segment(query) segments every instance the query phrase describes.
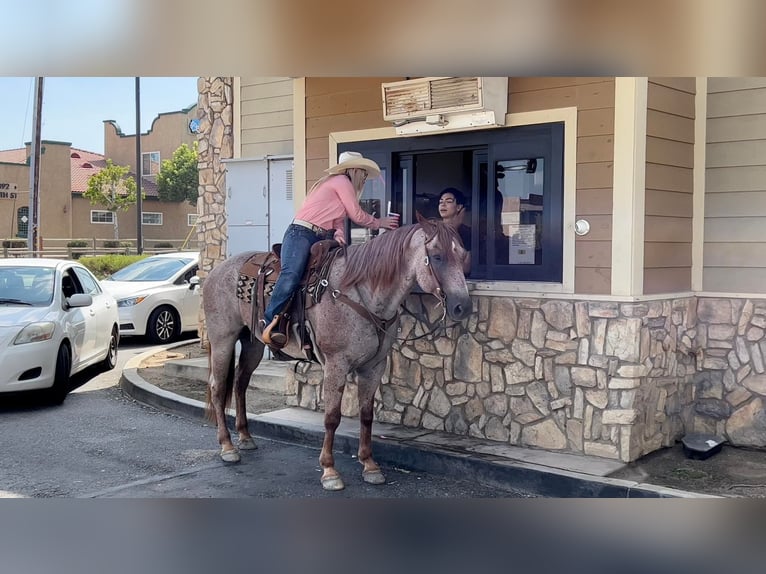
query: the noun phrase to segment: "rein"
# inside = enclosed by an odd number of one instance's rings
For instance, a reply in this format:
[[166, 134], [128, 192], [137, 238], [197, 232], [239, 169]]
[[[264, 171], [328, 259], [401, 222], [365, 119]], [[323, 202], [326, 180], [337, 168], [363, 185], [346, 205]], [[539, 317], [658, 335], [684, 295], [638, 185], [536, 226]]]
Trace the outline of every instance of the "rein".
[[[382, 343], [381, 335], [387, 335], [387, 329], [392, 323], [398, 319], [399, 313], [395, 314], [391, 319], [383, 319], [373, 313], [365, 306], [353, 300], [339, 290], [336, 289], [331, 292], [331, 297], [335, 300], [339, 300], [352, 308], [361, 316], [369, 320], [379, 332], [378, 336], [379, 340], [379, 348]], [[429, 256], [426, 254], [425, 264], [439, 287], [436, 290], [436, 295], [440, 301], [439, 303], [442, 307], [442, 316], [437, 322], [436, 326], [429, 331], [421, 335], [410, 338], [405, 338], [393, 337], [395, 341], [404, 343], [421, 339], [434, 334], [441, 328], [446, 327], [446, 317], [447, 313], [446, 304], [446, 297], [440, 286], [440, 281], [431, 264]], [[414, 318], [420, 319], [407, 308], [405, 304], [401, 304], [405, 311]], [[426, 246], [433, 238], [433, 236], [426, 239]]]

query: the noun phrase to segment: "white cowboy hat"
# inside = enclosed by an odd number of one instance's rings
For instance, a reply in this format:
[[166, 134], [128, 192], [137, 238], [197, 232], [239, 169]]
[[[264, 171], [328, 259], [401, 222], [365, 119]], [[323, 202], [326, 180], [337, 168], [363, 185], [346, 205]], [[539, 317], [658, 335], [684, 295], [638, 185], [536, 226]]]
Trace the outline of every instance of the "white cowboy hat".
[[347, 151], [340, 154], [338, 164], [329, 168], [325, 171], [330, 174], [339, 174], [344, 172], [349, 169], [364, 169], [367, 173], [368, 177], [374, 178], [380, 176], [381, 172], [380, 168], [377, 163], [369, 159], [365, 158], [358, 152]]

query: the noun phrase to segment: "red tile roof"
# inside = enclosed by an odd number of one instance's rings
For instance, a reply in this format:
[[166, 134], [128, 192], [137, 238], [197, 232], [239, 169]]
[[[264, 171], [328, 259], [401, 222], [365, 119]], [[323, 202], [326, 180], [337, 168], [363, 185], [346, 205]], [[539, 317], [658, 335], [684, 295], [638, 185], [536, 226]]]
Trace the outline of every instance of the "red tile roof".
[[[71, 148], [70, 156], [71, 160], [71, 192], [76, 193], [82, 193], [87, 190], [88, 178], [106, 167], [106, 159], [104, 155], [76, 148]], [[27, 148], [0, 150], [0, 162], [9, 163], [26, 164], [27, 158]], [[158, 197], [156, 178], [143, 177], [142, 182], [142, 191], [146, 197]], [[136, 180], [136, 173], [128, 174]]]
[[26, 164], [26, 148], [19, 148], [21, 149], [0, 150], [0, 162], [9, 163]]

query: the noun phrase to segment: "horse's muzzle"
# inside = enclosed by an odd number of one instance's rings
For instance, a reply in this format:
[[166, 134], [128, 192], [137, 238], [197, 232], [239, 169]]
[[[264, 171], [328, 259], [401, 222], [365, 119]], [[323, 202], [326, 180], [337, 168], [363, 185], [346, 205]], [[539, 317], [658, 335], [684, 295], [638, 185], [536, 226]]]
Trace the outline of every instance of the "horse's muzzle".
[[448, 299], [447, 308], [447, 312], [450, 318], [455, 321], [461, 321], [466, 318], [472, 313], [473, 307], [471, 298], [468, 296], [466, 297], [460, 297], [454, 300]]

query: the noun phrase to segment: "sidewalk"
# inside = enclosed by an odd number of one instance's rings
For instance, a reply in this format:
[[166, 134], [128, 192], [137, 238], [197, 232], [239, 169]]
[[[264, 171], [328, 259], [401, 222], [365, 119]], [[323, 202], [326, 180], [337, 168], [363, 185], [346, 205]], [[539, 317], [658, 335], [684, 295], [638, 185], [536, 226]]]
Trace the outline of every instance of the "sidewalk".
[[[717, 498], [711, 495], [674, 489], [638, 481], [615, 479], [608, 476], [625, 468], [625, 463], [590, 456], [548, 452], [446, 433], [375, 422], [373, 426], [373, 449], [376, 460], [382, 465], [392, 465], [418, 471], [435, 473], [472, 480], [502, 488], [511, 486], [539, 496], [554, 497], [663, 498]], [[259, 414], [249, 414], [250, 430], [254, 435], [269, 439], [284, 440], [320, 447], [324, 433], [323, 413], [295, 407], [290, 407]], [[133, 358], [126, 364], [121, 381], [122, 389], [138, 401], [179, 414], [200, 419], [204, 417], [204, 403], [161, 389], [139, 376], [139, 365], [157, 352], [153, 351]], [[264, 360], [253, 375], [251, 386], [275, 391], [284, 389], [284, 373], [290, 364]], [[207, 359], [169, 360], [164, 367], [165, 371], [175, 375], [207, 381]], [[359, 427], [358, 420], [344, 417], [336, 434], [336, 450], [356, 453], [358, 446]], [[216, 437], [211, 433], [212, 445]], [[232, 420], [234, 411], [228, 411]]]

